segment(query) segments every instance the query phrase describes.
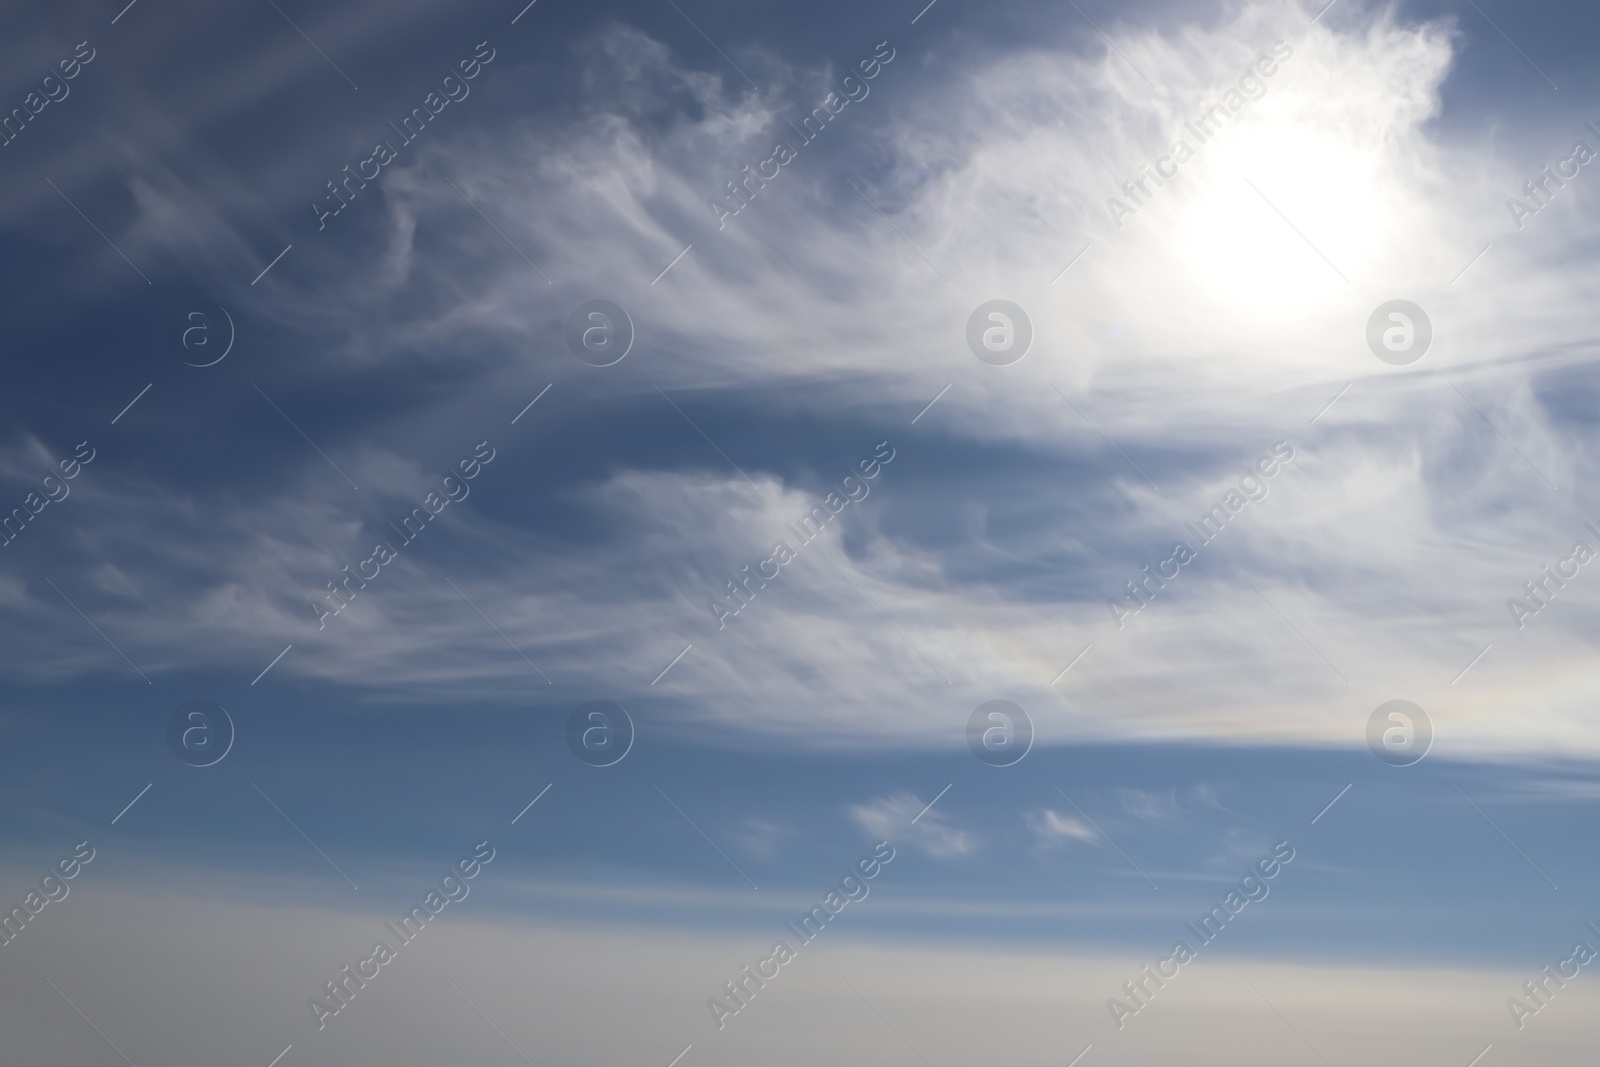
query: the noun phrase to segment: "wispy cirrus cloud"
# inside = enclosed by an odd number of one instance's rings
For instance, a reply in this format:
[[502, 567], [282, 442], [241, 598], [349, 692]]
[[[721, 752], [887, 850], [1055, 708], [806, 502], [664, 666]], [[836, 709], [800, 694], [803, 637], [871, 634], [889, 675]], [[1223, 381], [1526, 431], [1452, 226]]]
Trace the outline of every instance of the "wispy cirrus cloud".
[[928, 856], [939, 859], [950, 859], [968, 855], [977, 850], [980, 844], [973, 834], [956, 826], [953, 821], [911, 792], [902, 790], [863, 804], [851, 805], [846, 809], [849, 815], [868, 836], [888, 841], [897, 846], [903, 842], [919, 849]]

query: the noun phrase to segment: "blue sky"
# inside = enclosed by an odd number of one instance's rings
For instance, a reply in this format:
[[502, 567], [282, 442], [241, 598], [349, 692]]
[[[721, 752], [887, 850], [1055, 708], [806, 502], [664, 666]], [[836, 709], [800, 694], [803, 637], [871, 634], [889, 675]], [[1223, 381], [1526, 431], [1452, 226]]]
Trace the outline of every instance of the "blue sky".
[[[205, 5], [61, 0], [0, 15], [0, 93], [30, 116], [0, 151], [0, 316], [6, 340], [0, 499], [26, 517], [0, 551], [0, 899], [17, 902], [80, 840], [97, 855], [0, 953], [0, 1023], [21, 1062], [605, 1064], [869, 1063], [1321, 1062], [1538, 1063], [1586, 1049], [1586, 975], [1517, 1028], [1505, 1003], [1600, 921], [1595, 830], [1598, 579], [1574, 542], [1600, 549], [1593, 406], [1594, 173], [1573, 145], [1600, 147], [1595, 11], [1578, 4], [892, 4], [761, 8], [730, 4]], [[481, 840], [497, 854], [427, 933], [320, 1031], [306, 1001]], [[897, 857], [744, 1011], [719, 1030], [705, 1004], [881, 840]], [[1296, 858], [1121, 1030], [1106, 1004], [1282, 840]], [[168, 717], [192, 699], [225, 707], [236, 733], [225, 759], [194, 768], [168, 748]], [[1024, 708], [1036, 739], [1020, 763], [990, 767], [967, 747], [973, 709], [999, 699]], [[568, 745], [573, 709], [599, 699], [626, 708], [636, 735], [620, 763], [590, 767]], [[997, 367], [967, 347], [973, 309], [1000, 298], [1023, 308], [1034, 337], [1023, 359]], [[1422, 707], [1433, 739], [1424, 760], [1394, 767], [1368, 747], [1373, 709], [1399, 698]], [[1423, 308], [1434, 339], [1414, 363], [1375, 359], [1367, 321], [1394, 299]], [[625, 309], [634, 339], [620, 363], [577, 358], [568, 319], [597, 299]], [[1267, 55], [1278, 60], [1214, 137], [1186, 131]], [[327, 183], [393, 150], [335, 216]], [[727, 189], [789, 148], [735, 215]], [[836, 518], [808, 541], [791, 528], [834, 494]], [[349, 567], [367, 578], [335, 615], [327, 596]], [[776, 564], [734, 615], [727, 584]], [[1213, 540], [1190, 528], [1219, 503], [1231, 518]], [[395, 127], [417, 107], [432, 117], [409, 143]], [[1193, 141], [1165, 183], [1143, 174]], [[795, 128], [819, 106], [831, 117], [810, 141]]]

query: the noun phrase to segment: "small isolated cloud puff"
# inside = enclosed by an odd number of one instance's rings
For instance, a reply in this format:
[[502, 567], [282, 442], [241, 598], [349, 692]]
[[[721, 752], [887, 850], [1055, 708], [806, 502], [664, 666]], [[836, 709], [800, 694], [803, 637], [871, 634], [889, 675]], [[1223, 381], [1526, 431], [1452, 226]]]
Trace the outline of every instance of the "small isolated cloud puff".
[[940, 814], [930, 808], [914, 794], [908, 791], [900, 791], [866, 804], [848, 806], [847, 811], [860, 827], [871, 837], [898, 845], [905, 842], [915, 846], [932, 858], [948, 858], [966, 855], [976, 850], [978, 844], [966, 832], [955, 828]]
[[1176, 799], [1176, 790], [1160, 793], [1134, 789], [1123, 788], [1118, 790], [1119, 799], [1123, 809], [1136, 818], [1149, 823], [1169, 823], [1176, 820], [1181, 811]]
[[1130, 788], [1119, 788], [1118, 793], [1121, 805], [1127, 813], [1145, 822], [1163, 824], [1175, 822], [1189, 808], [1200, 806], [1223, 810], [1215, 788], [1202, 783], [1184, 790], [1181, 799], [1176, 787], [1162, 792], [1154, 792]]
[[1100, 846], [1100, 836], [1085, 822], [1073, 816], [1064, 816], [1053, 810], [1047, 808], [1037, 812], [1024, 812], [1024, 822], [1035, 837], [1036, 846], [1041, 850], [1054, 849], [1072, 840]]
[[775, 854], [778, 844], [792, 833], [789, 828], [766, 820], [753, 817], [747, 817], [741, 821], [738, 829], [730, 835], [747, 855], [760, 860], [770, 860]]

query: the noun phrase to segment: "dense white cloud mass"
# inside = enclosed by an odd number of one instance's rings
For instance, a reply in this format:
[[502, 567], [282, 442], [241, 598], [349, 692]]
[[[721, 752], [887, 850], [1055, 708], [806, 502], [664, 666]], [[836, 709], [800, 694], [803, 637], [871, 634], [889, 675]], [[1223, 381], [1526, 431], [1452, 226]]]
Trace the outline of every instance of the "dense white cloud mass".
[[[1111, 28], [1116, 51], [1088, 54], [1048, 39], [1000, 54], [970, 48], [945, 78], [917, 77], [931, 57], [905, 45], [853, 105], [720, 232], [707, 202], [840, 75], [760, 58], [761, 92], [735, 97], [638, 30], [616, 24], [578, 47], [586, 93], [575, 112], [443, 136], [385, 174], [381, 261], [314, 293], [265, 288], [281, 320], [329, 333], [331, 379], [429, 360], [477, 374], [471, 394], [439, 403], [468, 435], [506, 439], [507, 383], [523, 372], [488, 351], [539, 349], [556, 383], [546, 405], [677, 399], [723, 403], [713, 387], [738, 387], [726, 413], [839, 417], [853, 426], [838, 472], [885, 439], [901, 454], [817, 541], [800, 546], [787, 527], [822, 503], [833, 474], [730, 468], [707, 446], [705, 474], [624, 464], [563, 492], [606, 536], [563, 544], [473, 505], [452, 509], [449, 548], [410, 547], [322, 631], [313, 604], [385, 534], [359, 501], [390, 500], [398, 517], [431, 488], [423, 466], [375, 443], [330, 446], [359, 499], [313, 455], [300, 475], [247, 500], [221, 489], [187, 490], [98, 465], [59, 508], [93, 509], [96, 522], [71, 533], [75, 551], [116, 560], [74, 580], [98, 625], [148, 673], [227, 659], [251, 675], [291, 641], [281, 671], [356, 687], [402, 684], [413, 694], [499, 701], [600, 679], [681, 705], [683, 723], [722, 724], [803, 744], [957, 743], [970, 706], [1003, 695], [1031, 708], [1042, 739], [1160, 736], [1358, 745], [1370, 708], [1400, 694], [1431, 709], [1443, 752], [1594, 751], [1593, 696], [1581, 632], [1597, 601], [1582, 577], [1519, 631], [1505, 601], [1586, 533], [1579, 484], [1591, 466], [1580, 427], [1552, 398], [1581, 360], [1592, 265], [1571, 259], [1583, 231], [1543, 214], [1517, 232], [1498, 200], [1518, 173], [1477, 144], [1452, 143], [1434, 124], [1456, 41], [1449, 23], [1405, 23], [1390, 13], [1314, 23], [1296, 6], [1246, 5], [1221, 21], [1156, 30]], [[13, 675], [56, 679], [111, 663], [43, 583], [6, 583], [7, 609], [27, 624]], [[606, 378], [557, 351], [564, 310], [599, 293], [622, 299], [639, 328], [638, 354]], [[998, 294], [1024, 304], [1037, 331], [1030, 356], [1008, 369], [977, 363], [961, 343], [967, 310]], [[1363, 340], [1368, 313], [1394, 296], [1418, 301], [1435, 324], [1432, 351], [1408, 370], [1375, 361]], [[1281, 440], [1295, 455], [1211, 545], [1187, 530]], [[781, 540], [797, 558], [720, 630], [712, 598]], [[201, 241], [173, 215], [159, 175], [143, 176], [130, 243]], [[1197, 554], [1136, 616], [1109, 608], [1180, 540]], [[939, 445], [955, 441], [989, 448], [985, 494], [938, 468]], [[1244, 78], [1255, 96], [1203, 144], [1185, 127]], [[523, 76], [509, 64], [486, 71], [469, 106], [505, 107]], [[478, 500], [509, 493], [538, 459], [521, 452], [484, 472]], [[1194, 152], [1165, 184], [1122, 189], [1182, 139]], [[1028, 521], [996, 524], [985, 495], [1004, 495]], [[461, 223], [419, 246], [419, 222], [446, 216]], [[503, 227], [501, 244], [444, 178]], [[135, 555], [111, 551], [135, 531], [148, 535]], [[951, 390], [913, 427], [910, 419], [948, 382]], [[741, 448], [697, 422], [735, 463]], [[694, 249], [655, 285], [650, 282], [692, 239]], [[1114, 225], [1108, 199], [1139, 208]]]

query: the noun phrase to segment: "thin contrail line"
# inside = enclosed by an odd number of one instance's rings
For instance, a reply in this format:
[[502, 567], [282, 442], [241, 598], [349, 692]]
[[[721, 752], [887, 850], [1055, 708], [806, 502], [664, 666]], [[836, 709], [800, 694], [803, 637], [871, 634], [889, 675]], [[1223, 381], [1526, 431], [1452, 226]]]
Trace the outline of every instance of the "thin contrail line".
[[1052, 286], [1064, 276], [1092, 247], [1092, 241], [1071, 260], [1058, 274], [1049, 284]]
[[111, 822], [114, 826], [131, 808], [152, 788], [153, 783], [149, 783], [142, 789], [136, 797], [125, 806]]
[[888, 216], [877, 207], [856, 184], [846, 177], [846, 181], [862, 198], [924, 261], [948, 284], [952, 284], [949, 279], [893, 222]]
[[953, 782], [942, 789], [937, 796], [924, 807], [910, 822], [914, 824], [929, 810], [933, 807], [942, 796], [953, 786]]
[[359, 487], [321, 450], [297, 424], [256, 385], [252, 382], [252, 386], [291, 425], [349, 484], [359, 492]]
[[1476, 803], [1461, 790], [1459, 786], [1452, 782], [1453, 787], [1485, 820], [1504, 839], [1552, 886], [1554, 890], [1559, 891], [1559, 887], [1531, 859], [1513, 840], [1491, 820]]
[[62, 597], [100, 636], [124, 658], [135, 671], [150, 684], [154, 684], [122, 651], [119, 647], [115, 645], [105, 633], [96, 625], [52, 581], [48, 577], [44, 578]]
[[1471, 660], [1452, 680], [1450, 684], [1454, 686], [1492, 647], [1492, 641]]
[[53, 981], [46, 977], [47, 983], [72, 1006], [77, 1013], [119, 1054], [131, 1067], [136, 1067], [133, 1063], [99, 1028], [80, 1008], [57, 987]]
[[546, 280], [547, 284], [553, 284], [546, 274], [502, 231], [468, 198], [464, 192], [446, 177], [444, 179], [473, 210], [478, 213], [491, 228], [538, 273]]
[[153, 387], [153, 382], [148, 384], [140, 392], [110, 423], [114, 426], [131, 408], [140, 399]]
[[531, 801], [525, 807], [518, 815], [511, 820], [511, 824], [514, 825], [552, 787], [553, 783], [549, 784]]
[[154, 284], [99, 228], [87, 215], [56, 186], [54, 182], [46, 178], [47, 183], [73, 208], [128, 264], [149, 284]]
[[1254, 591], [1299, 635], [1306, 644], [1310, 647], [1349, 685], [1350, 681], [1328, 657], [1322, 653], [1298, 627], [1262, 593], [1260, 589], [1246, 576], [1241, 575]]
[[1311, 821], [1313, 825], [1345, 795], [1353, 785], [1353, 782], [1345, 786]]
[[273, 0], [266, 0], [274, 8], [328, 63], [351, 85], [353, 89], [358, 91], [359, 87], [324, 53], [320, 47], [305, 34]]
[[654, 278], [650, 284], [652, 287], [685, 256], [692, 248], [692, 243], [685, 247], [685, 249]]
[[1085, 648], [1076, 656], [1073, 659], [1050, 683], [1052, 687], [1057, 682], [1092, 648], [1092, 644], [1086, 644]]
[[653, 686], [674, 666], [679, 662], [688, 651], [693, 647], [692, 643], [686, 645], [685, 649], [676, 656], [656, 677], [649, 685]]
[[1310, 424], [1313, 424], [1335, 404], [1353, 384], [1353, 381], [1345, 383], [1347, 384], [1310, 420]]
[[1105, 839], [1152, 887], [1159, 892], [1159, 888], [1104, 831], [1099, 828], [1076, 803], [1061, 790], [1059, 786], [1052, 782], [1052, 785], [1101, 837]]
[[1244, 180], [1279, 217], [1332, 269], [1349, 285], [1349, 280], [1320, 249], [1315, 246], [1305, 234], [1269, 199], [1246, 177], [1241, 176]]
[[685, 820], [741, 875], [756, 891], [760, 889], [695, 822], [669, 797], [652, 781], [652, 785]]
[[511, 641], [497, 625], [452, 582], [446, 577], [447, 583], [489, 624], [506, 642], [511, 647], [545, 679], [548, 684], [553, 684], [539, 667], [517, 646]]
[[262, 270], [250, 284], [252, 287], [269, 271], [275, 266], [292, 247], [292, 243], [279, 253], [277, 257]]
[[705, 34], [673, 0], [667, 0], [671, 5], [718, 53], [751, 87], [759, 92], [759, 88], [715, 43], [709, 36]]
[[926, 405], [918, 415], [911, 420], [912, 426], [946, 394], [954, 384], [949, 382], [940, 392], [935, 398]]
[[518, 415], [511, 420], [513, 425], [547, 392], [553, 386], [553, 382], [547, 385], [533, 400], [520, 411]]
[[293, 647], [291, 642], [283, 651], [279, 653], [277, 657], [263, 669], [249, 685], [253, 686], [274, 666], [279, 662], [288, 651]]
[[252, 782], [253, 787], [311, 846], [334, 869], [358, 892], [360, 888], [322, 851], [276, 803], [261, 790], [259, 786]]

